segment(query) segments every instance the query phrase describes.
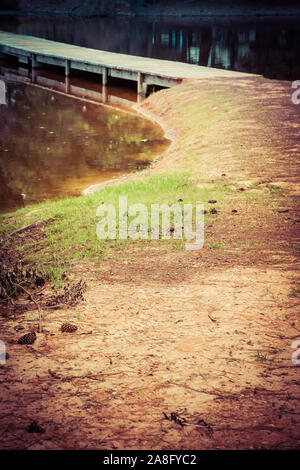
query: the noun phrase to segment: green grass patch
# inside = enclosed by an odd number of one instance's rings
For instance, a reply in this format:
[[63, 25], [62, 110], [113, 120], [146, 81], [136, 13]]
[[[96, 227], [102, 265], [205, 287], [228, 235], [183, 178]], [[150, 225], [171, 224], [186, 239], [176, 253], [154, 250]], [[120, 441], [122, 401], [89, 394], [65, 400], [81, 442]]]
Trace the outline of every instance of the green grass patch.
[[[112, 204], [117, 210], [117, 234], [119, 229], [118, 218], [119, 196], [127, 196], [128, 207], [136, 203], [144, 204], [147, 208], [149, 213], [149, 228], [150, 220], [151, 204], [187, 204], [205, 203], [211, 199], [217, 199], [219, 204], [230, 194], [230, 190], [223, 183], [217, 183], [209, 187], [199, 187], [196, 180], [187, 173], [174, 173], [141, 178], [132, 182], [115, 186], [108, 186], [93, 194], [85, 196], [68, 198], [45, 202], [18, 210], [13, 215], [1, 217], [0, 235], [5, 235], [2, 247], [11, 248], [19, 252], [20, 256], [32, 262], [55, 283], [59, 283], [64, 272], [68, 270], [78, 260], [86, 259], [101, 260], [111, 251], [122, 252], [134, 245], [143, 249], [152, 243], [150, 235], [146, 240], [134, 240], [130, 238], [123, 240], [116, 239], [110, 240], [98, 240], [96, 233], [96, 225], [100, 219], [96, 214], [97, 209], [100, 204]], [[36, 223], [40, 234], [38, 241], [26, 231], [7, 239], [7, 235], [31, 223]], [[184, 248], [184, 240], [174, 240], [171, 234], [171, 240], [159, 240], [161, 250], [166, 251]], [[208, 213], [205, 217], [206, 222], [210, 217]], [[133, 218], [128, 217], [128, 226]], [[173, 221], [171, 212], [171, 227]], [[152, 241], [158, 243], [157, 239]]]
[[[45, 202], [23, 208], [10, 215], [1, 217], [0, 235], [4, 235], [2, 247], [7, 249], [12, 248], [18, 253], [20, 258], [28, 260], [38, 267], [41, 272], [49, 277], [56, 285], [60, 285], [64, 273], [80, 260], [89, 259], [98, 262], [108, 256], [118, 256], [125, 260], [128, 258], [127, 250], [133, 248], [143, 251], [156, 244], [161, 252], [183, 249], [185, 240], [177, 240], [172, 237], [168, 239], [152, 240], [150, 231], [146, 238], [135, 240], [129, 237], [123, 240], [118, 239], [98, 240], [96, 232], [96, 226], [100, 219], [96, 214], [98, 206], [102, 204], [111, 204], [116, 208], [117, 220], [117, 235], [119, 230], [118, 219], [119, 196], [127, 196], [128, 207], [137, 203], [145, 205], [149, 211], [148, 224], [150, 229], [151, 204], [166, 204], [170, 207], [174, 204], [193, 204], [194, 210], [197, 203], [203, 203], [207, 213], [204, 218], [206, 225], [221, 217], [232, 208], [232, 196], [237, 197], [236, 189], [223, 182], [217, 182], [204, 185], [199, 184], [199, 179], [189, 172], [182, 172], [150, 176], [143, 176], [134, 181], [116, 186], [108, 186], [93, 194], [86, 196], [68, 198]], [[253, 194], [253, 199], [249, 197], [246, 191], [237, 194], [240, 200], [246, 199], [258, 209], [260, 201], [265, 207], [266, 201], [266, 195]], [[211, 249], [220, 248], [223, 252], [228, 248], [224, 241], [205, 236], [205, 247]], [[36, 222], [39, 238], [31, 237], [30, 231], [8, 237], [12, 232]], [[252, 248], [259, 248], [250, 241], [245, 241], [242, 246], [234, 246], [237, 255], [239, 249], [243, 252]], [[218, 211], [217, 215], [211, 215], [209, 212], [212, 207], [217, 207]], [[128, 216], [127, 221], [129, 226], [134, 217]], [[212, 199], [218, 202], [214, 205], [207, 203]], [[171, 226], [175, 221], [171, 212]], [[269, 192], [269, 198], [274, 199], [274, 195]]]
[[259, 351], [257, 351], [257, 353], [255, 357], [256, 361], [260, 363], [263, 363], [267, 361], [268, 359], [267, 354], [263, 354]]
[[294, 298], [299, 296], [300, 292], [300, 285], [297, 284], [296, 286], [292, 287], [288, 294], [288, 297], [292, 297]]

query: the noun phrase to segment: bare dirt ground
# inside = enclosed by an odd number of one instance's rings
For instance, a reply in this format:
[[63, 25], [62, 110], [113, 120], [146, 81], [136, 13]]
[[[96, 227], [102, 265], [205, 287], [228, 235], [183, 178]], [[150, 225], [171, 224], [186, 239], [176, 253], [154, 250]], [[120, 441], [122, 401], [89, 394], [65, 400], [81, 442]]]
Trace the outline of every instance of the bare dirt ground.
[[[282, 205], [271, 211], [269, 207], [257, 206], [237, 195], [230, 206], [218, 207], [222, 216], [217, 216], [209, 228], [215, 240], [222, 240], [228, 249], [204, 247], [201, 251], [168, 250], [162, 253], [157, 243], [144, 250], [130, 248], [130, 260], [113, 254], [99, 266], [86, 262], [80, 263], [72, 274], [75, 278], [82, 277], [88, 282], [86, 301], [72, 308], [45, 309], [45, 301], [51, 292], [47, 287], [37, 298], [45, 311], [44, 331], [32, 346], [15, 344], [22, 333], [13, 328], [22, 323], [26, 332], [37, 326], [37, 313], [24, 296], [18, 307], [1, 306], [0, 328], [10, 356], [5, 365], [0, 366], [0, 448], [5, 449], [295, 449], [300, 447], [299, 366], [292, 363], [292, 342], [300, 339], [299, 302], [299, 279], [295, 246], [298, 240], [298, 184], [295, 161], [299, 153], [299, 112], [289, 99], [289, 83], [250, 79], [235, 84], [234, 101], [239, 100], [238, 115], [232, 106], [222, 122], [215, 121], [210, 132], [189, 134], [184, 109], [191, 103], [200, 106], [207, 98], [207, 87], [226, 95], [229, 105], [232, 82], [221, 81], [213, 84], [188, 83], [150, 97], [142, 106], [152, 117], [157, 117], [176, 140], [151, 172], [192, 165], [199, 177], [199, 184], [222, 180], [234, 183], [242, 181], [244, 189], [251, 183], [259, 181], [252, 191], [263, 191], [262, 182], [275, 183], [285, 189]], [[62, 333], [59, 328], [64, 321], [71, 321], [79, 327], [75, 333]], [[253, 245], [240, 253], [230, 246], [248, 239]], [[27, 428], [35, 420], [45, 433], [28, 433]], [[218, 108], [213, 103], [209, 113], [218, 113]], [[240, 158], [246, 150], [248, 158]], [[213, 165], [206, 164], [213, 157]], [[249, 101], [256, 106], [248, 108]]]

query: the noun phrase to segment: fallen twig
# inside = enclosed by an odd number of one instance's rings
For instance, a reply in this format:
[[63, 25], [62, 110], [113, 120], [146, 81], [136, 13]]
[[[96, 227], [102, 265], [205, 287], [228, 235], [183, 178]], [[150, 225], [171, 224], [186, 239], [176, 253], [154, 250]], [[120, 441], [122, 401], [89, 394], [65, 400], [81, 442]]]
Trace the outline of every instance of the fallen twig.
[[211, 321], [215, 323], [216, 322], [218, 321], [209, 314], [208, 315], [208, 316]]
[[17, 283], [13, 284], [16, 286], [17, 286], [23, 290], [29, 297], [32, 301], [37, 307], [39, 314], [39, 333], [42, 333], [42, 312], [40, 307], [38, 303], [34, 298], [30, 292], [26, 290], [23, 286]]
[[27, 230], [28, 229], [36, 227], [42, 223], [43, 222], [36, 222], [32, 223], [13, 232], [8, 235], [10, 237]]
[[68, 382], [75, 379], [86, 379], [103, 381], [103, 377], [108, 376], [118, 375], [123, 373], [123, 371], [112, 373], [107, 373], [105, 374], [101, 373], [93, 375], [89, 374], [87, 375], [71, 376], [67, 376], [63, 377], [59, 375], [55, 372], [50, 369], [48, 369], [49, 374], [54, 378], [63, 382]]

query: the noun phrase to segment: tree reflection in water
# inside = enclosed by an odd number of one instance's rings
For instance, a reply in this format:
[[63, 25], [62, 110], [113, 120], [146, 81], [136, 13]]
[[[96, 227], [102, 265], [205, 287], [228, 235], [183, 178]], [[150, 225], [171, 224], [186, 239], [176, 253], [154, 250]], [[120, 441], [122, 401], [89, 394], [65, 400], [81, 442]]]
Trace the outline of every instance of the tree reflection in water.
[[25, 204], [36, 202], [55, 197], [80, 194], [83, 189], [92, 184], [116, 177], [129, 172], [145, 168], [155, 155], [162, 152], [170, 142], [164, 138], [162, 129], [151, 122], [135, 115], [99, 105], [79, 101], [29, 85], [6, 83], [6, 104], [0, 105], [0, 208], [2, 212], [21, 207], [23, 203], [22, 193], [26, 195]]

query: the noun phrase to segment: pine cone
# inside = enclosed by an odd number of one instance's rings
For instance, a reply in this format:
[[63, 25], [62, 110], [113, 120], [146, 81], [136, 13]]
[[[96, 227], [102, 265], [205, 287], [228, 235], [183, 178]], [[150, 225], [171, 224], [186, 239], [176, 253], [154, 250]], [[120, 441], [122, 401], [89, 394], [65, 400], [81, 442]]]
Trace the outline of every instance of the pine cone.
[[77, 326], [73, 324], [69, 323], [64, 323], [61, 327], [61, 331], [64, 332], [72, 333], [76, 331], [77, 330]]
[[26, 429], [28, 433], [45, 433], [45, 429], [44, 429], [35, 421], [33, 421]]
[[18, 340], [18, 344], [33, 344], [35, 342], [36, 338], [36, 334], [35, 332], [31, 332], [31, 333], [26, 334], [19, 338]]

